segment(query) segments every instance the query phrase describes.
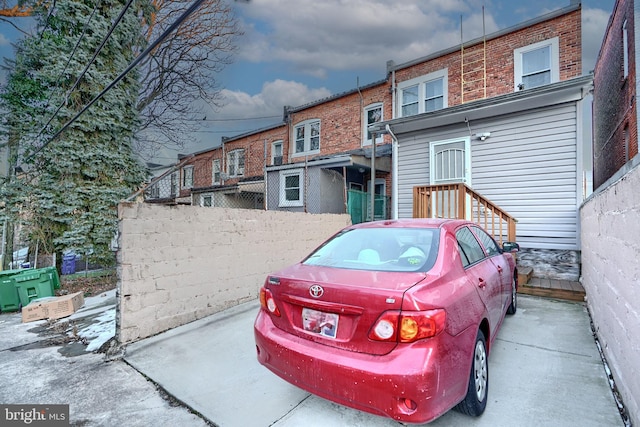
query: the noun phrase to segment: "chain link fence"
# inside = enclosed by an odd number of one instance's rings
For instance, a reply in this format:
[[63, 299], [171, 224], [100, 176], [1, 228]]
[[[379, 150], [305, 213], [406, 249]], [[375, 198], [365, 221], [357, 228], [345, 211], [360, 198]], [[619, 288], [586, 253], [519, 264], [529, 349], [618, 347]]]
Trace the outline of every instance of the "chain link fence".
[[362, 172], [357, 174], [342, 167], [335, 168], [307, 167], [303, 164], [275, 170], [270, 170], [264, 175], [249, 177], [235, 177], [231, 180], [224, 173], [209, 170], [203, 166], [187, 164], [187, 158], [183, 162], [170, 168], [154, 179], [142, 190], [131, 196], [130, 200], [143, 198], [143, 202], [165, 204], [181, 204], [206, 207], [277, 210], [318, 214], [331, 213], [340, 214], [349, 213], [354, 224], [374, 220], [390, 218], [390, 197], [383, 195], [376, 195], [373, 213], [371, 207], [371, 193], [349, 187], [365, 188]]

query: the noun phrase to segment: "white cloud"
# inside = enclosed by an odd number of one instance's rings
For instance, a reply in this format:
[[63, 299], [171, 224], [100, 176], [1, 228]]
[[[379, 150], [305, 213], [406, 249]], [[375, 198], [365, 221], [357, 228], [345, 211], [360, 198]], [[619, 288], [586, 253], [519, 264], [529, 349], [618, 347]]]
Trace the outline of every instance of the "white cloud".
[[284, 105], [299, 106], [331, 95], [331, 93], [327, 88], [312, 89], [301, 83], [290, 81], [278, 80], [264, 83], [261, 92], [255, 95], [251, 95], [245, 92], [224, 89], [220, 92], [224, 99], [225, 105], [219, 110], [218, 115], [222, 117], [240, 118], [245, 117], [261, 117], [282, 115]]
[[0, 33], [0, 46], [9, 46], [10, 44], [10, 40], [6, 38], [6, 37], [4, 34]]
[[[418, 0], [395, 2], [384, 0], [325, 0], [321, 2], [314, 0], [253, 0], [241, 6], [243, 16], [254, 24], [244, 26], [245, 36], [239, 56], [241, 60], [256, 62], [284, 61], [292, 66], [295, 71], [318, 77], [325, 77], [329, 70], [351, 70], [365, 68], [383, 70], [387, 60], [391, 59], [399, 63], [430, 54], [458, 43], [460, 39], [460, 15], [464, 17], [463, 29], [465, 41], [482, 35], [482, 16], [480, 7], [471, 7], [463, 0]], [[486, 13], [486, 30], [489, 34], [497, 29], [494, 19]]]
[[603, 40], [604, 33], [610, 17], [610, 12], [599, 9], [584, 9], [582, 13], [582, 35], [583, 73], [588, 73], [594, 69], [596, 60]]

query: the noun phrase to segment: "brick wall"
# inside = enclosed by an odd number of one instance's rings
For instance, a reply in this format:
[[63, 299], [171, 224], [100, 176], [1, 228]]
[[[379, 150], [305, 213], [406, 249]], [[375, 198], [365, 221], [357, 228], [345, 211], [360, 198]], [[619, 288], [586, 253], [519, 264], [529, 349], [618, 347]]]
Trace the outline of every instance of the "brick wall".
[[584, 287], [586, 291], [588, 303], [597, 334], [619, 390], [634, 425], [640, 425], [640, 376], [638, 370], [640, 363], [640, 252], [640, 224], [638, 220], [640, 213], [640, 166], [637, 166], [616, 183], [587, 201], [581, 209], [582, 269]]
[[[486, 41], [486, 50], [487, 98], [514, 92], [514, 50], [526, 46], [559, 36], [559, 62], [560, 81], [580, 76], [582, 72], [581, 49], [581, 8], [564, 15]], [[448, 105], [452, 106], [462, 104], [461, 77], [461, 52], [457, 51], [446, 55], [396, 71], [396, 82], [402, 82], [447, 68], [448, 72]], [[465, 82], [470, 82], [482, 77], [484, 73], [482, 69], [483, 43], [465, 47]], [[481, 81], [465, 84], [464, 102], [483, 98], [484, 92]]]
[[[593, 120], [594, 189], [599, 187], [626, 163], [638, 153], [638, 139], [635, 91], [636, 86], [633, 0], [619, 0], [604, 37], [601, 49], [594, 71]], [[627, 53], [629, 61], [628, 66], [628, 76], [624, 77], [623, 26], [625, 19], [627, 23], [628, 45]]]
[[180, 206], [169, 207], [146, 204], [122, 203], [119, 207], [118, 293], [117, 338], [121, 344], [135, 341], [190, 322], [241, 303], [258, 298], [259, 289], [268, 273], [298, 261], [334, 233], [351, 223], [348, 215], [316, 215], [286, 212]]
[[[320, 119], [321, 123], [320, 149], [323, 155], [330, 155], [342, 153], [362, 147], [363, 139], [364, 120], [363, 109], [369, 105], [376, 103], [383, 103], [383, 119], [388, 120], [392, 119], [390, 83], [380, 85], [353, 93], [291, 113], [290, 120], [292, 129], [299, 123], [311, 119]], [[290, 155], [293, 151], [293, 142], [286, 140], [285, 149]], [[290, 162], [304, 161], [304, 157], [291, 157]], [[391, 142], [390, 136], [386, 135], [384, 139], [386, 144]]]

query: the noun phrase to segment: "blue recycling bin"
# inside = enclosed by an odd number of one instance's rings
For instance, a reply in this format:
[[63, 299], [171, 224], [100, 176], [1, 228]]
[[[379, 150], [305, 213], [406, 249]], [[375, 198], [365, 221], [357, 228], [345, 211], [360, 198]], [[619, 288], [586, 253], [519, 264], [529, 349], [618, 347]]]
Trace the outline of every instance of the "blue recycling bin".
[[63, 256], [62, 264], [61, 269], [61, 274], [63, 275], [67, 275], [74, 274], [76, 270], [76, 255], [74, 254], [68, 254]]

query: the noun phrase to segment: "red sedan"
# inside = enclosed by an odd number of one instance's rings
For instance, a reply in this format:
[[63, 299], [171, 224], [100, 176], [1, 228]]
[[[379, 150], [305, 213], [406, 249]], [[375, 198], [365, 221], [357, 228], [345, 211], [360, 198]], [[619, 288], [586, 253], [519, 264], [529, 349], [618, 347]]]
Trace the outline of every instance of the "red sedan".
[[254, 325], [258, 361], [285, 380], [314, 394], [346, 406], [408, 423], [430, 422], [453, 407], [473, 417], [482, 414], [487, 403], [488, 385], [488, 355], [506, 313], [516, 313], [517, 272], [512, 252], [518, 250], [518, 244], [507, 242], [501, 249], [489, 234], [476, 224], [459, 220], [414, 220], [367, 222], [345, 228], [332, 237], [301, 262], [268, 276], [260, 292], [261, 307]]

